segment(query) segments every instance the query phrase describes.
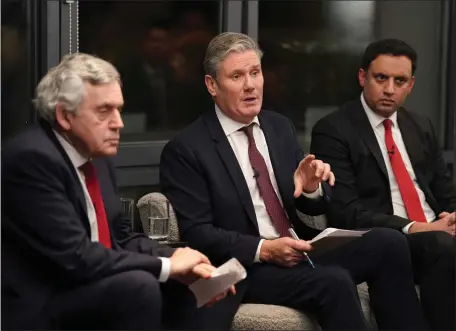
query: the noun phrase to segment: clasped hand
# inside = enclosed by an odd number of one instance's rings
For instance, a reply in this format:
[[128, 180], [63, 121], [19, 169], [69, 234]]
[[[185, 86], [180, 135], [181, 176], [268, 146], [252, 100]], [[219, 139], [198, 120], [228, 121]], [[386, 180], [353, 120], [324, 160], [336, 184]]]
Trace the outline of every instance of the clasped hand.
[[[212, 272], [216, 269], [205, 255], [193, 249], [187, 247], [185, 248], [177, 248], [170, 258], [171, 265], [169, 277], [178, 281], [186, 285], [190, 285], [195, 281], [200, 278], [208, 279], [211, 278]], [[210, 306], [226, 297], [228, 292], [234, 295], [236, 294], [235, 288], [233, 285], [229, 290], [219, 294], [208, 302], [205, 306]]]

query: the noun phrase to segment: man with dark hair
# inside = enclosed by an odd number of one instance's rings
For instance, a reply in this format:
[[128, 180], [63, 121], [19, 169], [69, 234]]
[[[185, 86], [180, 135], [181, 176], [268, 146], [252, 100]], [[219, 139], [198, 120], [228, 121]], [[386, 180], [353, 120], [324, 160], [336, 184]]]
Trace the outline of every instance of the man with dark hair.
[[387, 39], [372, 43], [366, 49], [358, 76], [363, 90], [360, 98], [344, 105], [337, 111], [321, 119], [313, 128], [311, 150], [319, 158], [330, 164], [337, 180], [333, 190], [333, 197], [327, 215], [331, 226], [346, 228], [388, 227], [403, 232], [408, 240], [414, 269], [415, 283], [420, 285], [422, 306], [432, 329], [455, 329], [455, 252], [453, 244], [455, 226], [456, 191], [449, 174], [431, 122], [427, 119], [404, 109], [402, 105], [414, 86], [417, 55], [414, 49], [401, 40]]
[[[209, 44], [204, 62], [206, 87], [214, 102], [212, 110], [207, 112], [166, 145], [162, 152], [160, 166], [160, 182], [163, 191], [172, 204], [177, 216], [181, 238], [208, 256], [214, 264], [220, 264], [234, 256], [247, 268], [247, 279], [237, 285], [237, 295], [229, 298], [211, 308], [208, 320], [202, 323], [203, 329], [216, 330], [229, 329], [240, 302], [281, 305], [312, 312], [324, 330], [367, 330], [368, 326], [362, 313], [355, 284], [367, 282], [371, 301], [378, 327], [382, 330], [414, 330], [426, 328], [420, 305], [413, 284], [410, 256], [405, 238], [392, 229], [374, 229], [360, 238], [337, 249], [312, 257], [315, 266], [302, 254], [312, 248], [305, 240], [314, 237], [319, 231], [306, 226], [298, 217], [296, 209], [309, 215], [323, 214], [326, 210], [330, 188], [335, 179], [329, 165], [311, 155], [304, 157], [296, 138], [294, 126], [289, 119], [277, 113], [262, 110], [264, 80], [261, 63], [262, 52], [252, 38], [241, 33], [226, 32], [215, 37]], [[290, 228], [294, 228], [303, 241], [290, 238]]]

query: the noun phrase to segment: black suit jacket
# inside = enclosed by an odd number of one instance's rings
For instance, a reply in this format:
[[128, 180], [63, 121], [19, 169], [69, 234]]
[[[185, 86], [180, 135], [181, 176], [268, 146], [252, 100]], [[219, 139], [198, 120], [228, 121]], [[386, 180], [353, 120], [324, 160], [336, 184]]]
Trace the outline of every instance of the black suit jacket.
[[[400, 229], [409, 223], [408, 219], [393, 215], [393, 208], [387, 170], [376, 137], [359, 99], [344, 105], [337, 111], [324, 117], [314, 126], [312, 134], [311, 152], [321, 159], [330, 164], [336, 178], [336, 183], [333, 189], [332, 202], [327, 215], [330, 223], [334, 226], [346, 228], [386, 227]], [[454, 211], [456, 207], [456, 192], [445, 163], [432, 126], [429, 120], [400, 108], [397, 113], [397, 120], [400, 131], [420, 187], [423, 191], [430, 206], [437, 215], [443, 211]]]
[[44, 308], [54, 293], [68, 289], [85, 282], [89, 282], [129, 270], [146, 270], [158, 278], [161, 268], [161, 262], [156, 256], [169, 257], [174, 250], [159, 244], [142, 235], [129, 232], [128, 220], [122, 219], [120, 203], [117, 193], [114, 169], [109, 159], [99, 159], [94, 161], [97, 171], [110, 230], [113, 249], [107, 249], [99, 243], [91, 241], [89, 224], [83, 191], [75, 170], [66, 153], [47, 124], [43, 123], [24, 132], [9, 143], [2, 152], [2, 320], [4, 328], [48, 328], [49, 319]]
[[[252, 265], [260, 239], [257, 221], [251, 197], [245, 179], [235, 155], [217, 117], [215, 112], [211, 111], [203, 115], [180, 135], [165, 146], [161, 156], [160, 175], [162, 190], [175, 209], [178, 220], [181, 237], [193, 247], [207, 255], [214, 264], [220, 264], [235, 256], [244, 266]], [[260, 126], [265, 135], [280, 194], [288, 216], [303, 239], [310, 239], [319, 232], [306, 226], [298, 219], [296, 208], [309, 215], [321, 214], [325, 212], [326, 203], [324, 199], [309, 199], [302, 197], [296, 200], [293, 196], [294, 190], [293, 173], [304, 156], [295, 137], [295, 130], [291, 122], [283, 116], [273, 112], [261, 111], [259, 118]]]

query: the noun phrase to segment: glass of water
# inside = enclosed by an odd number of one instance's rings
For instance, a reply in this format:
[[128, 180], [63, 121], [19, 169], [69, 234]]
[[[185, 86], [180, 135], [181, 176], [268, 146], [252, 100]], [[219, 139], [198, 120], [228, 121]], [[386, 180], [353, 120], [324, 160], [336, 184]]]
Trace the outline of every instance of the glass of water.
[[155, 203], [149, 203], [148, 228], [148, 234], [149, 238], [159, 241], [166, 241], [168, 237], [169, 210], [170, 206], [168, 201], [166, 199], [165, 206], [165, 210], [161, 209], [159, 204]]
[[128, 219], [131, 223], [131, 228], [133, 231], [134, 219], [134, 199], [126, 198], [120, 198], [121, 202], [122, 214], [124, 218]]

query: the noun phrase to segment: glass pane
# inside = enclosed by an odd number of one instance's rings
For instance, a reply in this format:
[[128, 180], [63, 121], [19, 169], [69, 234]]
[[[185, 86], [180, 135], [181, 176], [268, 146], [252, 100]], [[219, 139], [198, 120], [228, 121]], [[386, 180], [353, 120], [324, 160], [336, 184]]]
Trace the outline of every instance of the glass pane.
[[289, 117], [295, 124], [299, 133], [300, 141], [305, 151], [309, 151], [311, 130], [316, 121], [333, 110], [343, 103], [359, 96], [361, 90], [358, 84], [357, 75], [365, 47], [374, 40], [382, 38], [398, 38], [404, 40], [418, 51], [418, 69], [416, 74], [417, 80], [414, 88], [405, 105], [408, 109], [430, 117], [438, 133], [443, 115], [440, 107], [439, 71], [435, 64], [440, 63], [440, 35], [441, 3], [436, 1], [259, 1], [259, 45], [264, 50], [263, 67], [265, 78], [264, 107], [280, 112]]
[[115, 64], [122, 76], [125, 105], [123, 116], [125, 127], [123, 131], [123, 141], [171, 139], [178, 131], [193, 121], [203, 112], [212, 107], [212, 102], [203, 82], [204, 73], [202, 64], [206, 48], [210, 40], [218, 33], [219, 19], [219, 3], [203, 1], [182, 2], [174, 1], [79, 1], [79, 28], [80, 52], [95, 54]]
[[2, 1], [1, 8], [1, 100], [1, 132], [2, 144], [10, 137], [25, 126], [31, 118], [32, 110], [32, 101], [33, 94], [31, 86], [32, 72], [29, 62], [30, 50], [30, 46], [28, 42], [29, 35], [31, 31], [27, 17], [27, 7], [28, 1], [22, 1]]

